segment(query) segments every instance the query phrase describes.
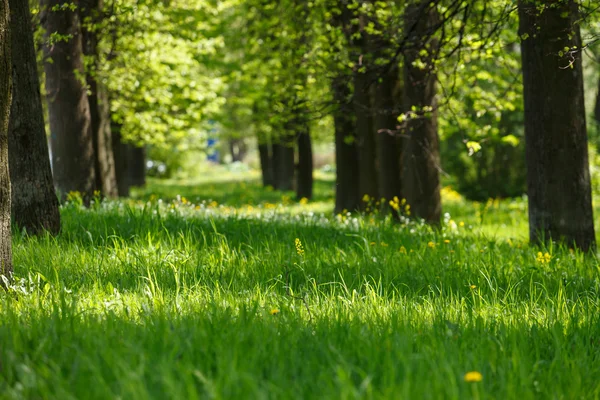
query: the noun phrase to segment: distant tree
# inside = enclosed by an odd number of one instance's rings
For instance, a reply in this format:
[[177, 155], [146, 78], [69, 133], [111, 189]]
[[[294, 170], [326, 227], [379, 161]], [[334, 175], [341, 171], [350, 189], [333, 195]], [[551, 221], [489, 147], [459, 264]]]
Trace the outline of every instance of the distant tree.
[[41, 98], [29, 4], [28, 0], [9, 0], [11, 11], [13, 80], [13, 97], [9, 127], [9, 153], [12, 194], [12, 217], [14, 225], [26, 229], [29, 234], [36, 234], [45, 231], [55, 234], [60, 231], [60, 217], [57, 196], [53, 185]]
[[407, 6], [405, 12], [405, 28], [407, 32], [408, 41], [404, 54], [404, 107], [407, 116], [403, 152], [402, 191], [411, 208], [412, 215], [433, 224], [439, 224], [441, 215], [439, 141], [437, 127], [436, 80], [434, 62], [437, 44], [431, 33], [437, 19], [436, 7], [430, 7], [428, 1], [420, 1]]
[[45, 30], [44, 41], [44, 65], [48, 106], [53, 170], [55, 185], [63, 196], [72, 191], [78, 191], [87, 199], [91, 198], [95, 189], [95, 164], [89, 103], [86, 88], [81, 29], [77, 4], [67, 0], [40, 0], [41, 21]]
[[103, 0], [88, 0], [80, 3], [78, 10], [80, 15], [82, 30], [82, 37], [83, 51], [88, 60], [86, 67], [86, 80], [88, 88], [88, 97], [90, 112], [92, 135], [92, 140], [94, 151], [94, 162], [96, 178], [95, 186], [104, 196], [116, 197], [118, 193], [115, 171], [115, 162], [112, 149], [111, 118], [110, 107], [107, 90], [98, 78], [100, 59], [99, 49], [100, 33], [100, 28], [103, 16]]
[[12, 271], [11, 230], [11, 192], [9, 170], [8, 147], [8, 130], [11, 100], [11, 83], [12, 79], [11, 62], [11, 27], [9, 21], [9, 5], [8, 0], [0, 0], [0, 275], [9, 276]]
[[571, 0], [548, 2], [529, 0], [520, 0], [518, 6], [519, 11], [524, 94], [527, 174], [527, 186], [529, 209], [530, 239], [534, 242], [561, 240], [585, 250], [595, 247], [595, 239], [589, 166], [581, 53], [582, 43], [580, 34], [578, 2]]
[[127, 143], [126, 146], [128, 152], [127, 155], [127, 162], [128, 180], [130, 186], [136, 186], [140, 187], [146, 185], [146, 169], [147, 155], [146, 146]]

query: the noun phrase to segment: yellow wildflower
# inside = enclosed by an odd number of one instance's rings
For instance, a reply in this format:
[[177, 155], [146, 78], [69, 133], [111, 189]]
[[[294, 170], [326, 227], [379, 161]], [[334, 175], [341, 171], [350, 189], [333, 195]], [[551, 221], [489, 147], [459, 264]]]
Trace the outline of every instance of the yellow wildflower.
[[299, 204], [304, 205], [306, 205], [308, 203], [308, 199], [305, 197], [304, 197], [300, 199]]
[[272, 309], [271, 308], [270, 313], [271, 315], [275, 315], [280, 313], [280, 310], [276, 308]]
[[400, 253], [403, 254], [407, 254], [407, 251], [405, 247], [403, 246], [401, 246], [400, 249]]
[[470, 289], [475, 289], [478, 287], [475, 285], [470, 285]]
[[365, 194], [362, 199], [364, 203], [365, 202], [369, 202], [370, 200], [370, 196], [367, 194]]
[[450, 240], [449, 239], [445, 239], [444, 242], [445, 244], [449, 244], [450, 242]]
[[433, 242], [432, 241], [428, 242], [428, 244], [427, 244], [429, 248], [433, 248], [437, 245]]
[[535, 260], [541, 264], [549, 264], [552, 258], [552, 257], [547, 251], [546, 253], [538, 252]]
[[483, 379], [483, 377], [481, 373], [477, 371], [469, 371], [471, 372], [467, 372], [464, 376], [464, 381], [467, 382], [471, 383], [474, 382], [481, 382]]
[[295, 245], [296, 251], [299, 256], [303, 256], [305, 252], [302, 244], [300, 239], [296, 237], [295, 241]]

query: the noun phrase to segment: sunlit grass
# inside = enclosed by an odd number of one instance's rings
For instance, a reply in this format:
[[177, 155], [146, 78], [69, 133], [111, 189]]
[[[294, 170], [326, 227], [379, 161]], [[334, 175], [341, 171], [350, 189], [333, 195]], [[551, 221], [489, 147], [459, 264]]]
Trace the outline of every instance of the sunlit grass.
[[[62, 208], [63, 232], [58, 238], [30, 238], [14, 233], [15, 280], [10, 290], [0, 296], [0, 390], [3, 398], [191, 398], [599, 398], [600, 394], [600, 282], [597, 258], [561, 247], [530, 248], [522, 238], [522, 224], [512, 231], [512, 221], [521, 222], [524, 201], [471, 204], [445, 191], [447, 216], [440, 231], [416, 223], [398, 224], [370, 216], [331, 215], [333, 181], [325, 175], [317, 187], [316, 202], [299, 202], [290, 194], [262, 190], [255, 175], [244, 183], [195, 181], [191, 183], [151, 181], [147, 189], [136, 192], [137, 200], [96, 203], [86, 210], [73, 201]], [[507, 225], [494, 233], [497, 224]]]

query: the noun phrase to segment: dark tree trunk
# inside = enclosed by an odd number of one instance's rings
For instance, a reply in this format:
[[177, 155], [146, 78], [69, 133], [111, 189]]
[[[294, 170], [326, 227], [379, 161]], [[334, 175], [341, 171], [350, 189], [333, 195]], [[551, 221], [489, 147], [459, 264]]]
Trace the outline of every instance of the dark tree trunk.
[[[51, 134], [52, 162], [55, 185], [63, 197], [70, 191], [79, 191], [86, 200], [92, 198], [95, 187], [95, 173], [91, 123], [89, 103], [85, 83], [80, 79], [85, 75], [83, 56], [81, 30], [78, 12], [65, 6], [71, 2], [64, 0], [40, 0], [41, 18], [45, 31], [44, 50], [47, 98]], [[51, 41], [51, 36], [57, 33], [64, 36], [69, 36], [68, 40]]]
[[307, 124], [298, 128], [300, 129], [297, 134], [298, 158], [298, 165], [296, 191], [296, 195], [297, 199], [312, 199], [313, 193], [313, 159], [312, 146], [309, 128]]
[[332, 89], [334, 100], [338, 106], [334, 114], [335, 139], [336, 173], [335, 214], [345, 211], [354, 211], [360, 209], [359, 172], [359, 167], [358, 152], [356, 140], [356, 129], [352, 114], [352, 108], [349, 102], [351, 98], [351, 91], [344, 77], [334, 78], [332, 85]]
[[295, 173], [294, 144], [293, 138], [288, 133], [283, 137], [279, 138], [277, 143], [273, 143], [273, 156], [274, 188], [283, 191], [290, 191], [294, 189], [294, 171]]
[[[527, 180], [529, 209], [530, 239], [533, 243], [558, 239], [585, 250], [595, 247], [595, 240], [588, 155], [582, 64], [578, 4], [572, 0], [557, 2], [540, 10], [536, 2], [521, 1], [519, 5], [521, 47], [524, 91]], [[563, 54], [566, 48], [577, 49], [575, 54]]]
[[110, 121], [110, 108], [105, 88], [97, 81], [97, 72], [99, 68], [98, 41], [99, 42], [97, 26], [101, 21], [102, 15], [103, 0], [90, 0], [82, 3], [79, 9], [82, 23], [82, 37], [84, 54], [92, 61], [86, 72], [86, 79], [89, 90], [88, 98], [90, 109], [92, 136], [95, 159], [96, 187], [105, 197], [116, 197], [118, 193], [114, 165], [114, 159], [111, 142]]
[[130, 187], [128, 169], [128, 146], [122, 142], [121, 135], [121, 126], [116, 123], [111, 123], [112, 141], [112, 146], [115, 163], [115, 172], [117, 184], [118, 194], [119, 197], [129, 197], [130, 193]]
[[247, 147], [244, 139], [237, 138], [235, 139], [230, 139], [229, 142], [230, 153], [232, 158], [232, 162], [243, 162], [244, 159], [247, 153]]
[[[354, 107], [354, 111], [356, 118], [356, 133], [359, 163], [359, 191], [362, 196], [367, 195], [371, 198], [375, 199], [379, 199], [379, 193], [377, 181], [378, 172], [376, 156], [376, 145], [374, 132], [370, 94], [370, 86], [371, 80], [368, 74], [361, 72], [355, 72], [354, 79], [354, 93], [353, 97]], [[361, 201], [361, 208], [368, 204]]]
[[41, 98], [29, 4], [27, 0], [10, 0], [12, 41], [13, 85], [13, 97], [9, 127], [9, 152], [12, 198], [12, 221], [15, 226], [26, 229], [29, 234], [36, 234], [46, 231], [56, 235], [60, 229], [60, 217], [57, 197], [53, 184]]
[[377, 157], [379, 164], [379, 171], [378, 177], [379, 193], [381, 197], [385, 198], [384, 207], [391, 210], [389, 203], [394, 197], [401, 198], [400, 159], [400, 144], [395, 131], [398, 124], [397, 119], [397, 109], [394, 97], [394, 90], [398, 85], [398, 68], [392, 68], [391, 70], [382, 75], [374, 86], [374, 129], [376, 133], [377, 142]]
[[146, 185], [146, 150], [145, 146], [137, 146], [128, 144], [128, 162], [129, 184], [132, 186], [136, 186], [140, 187]]
[[259, 137], [259, 142], [258, 146], [260, 162], [261, 169], [262, 175], [262, 182], [264, 187], [270, 186], [273, 187], [274, 185], [273, 172], [272, 147], [270, 143], [265, 142], [261, 142]]
[[[431, 54], [436, 46], [435, 42], [427, 37], [429, 29], [436, 22], [436, 16], [433, 10], [421, 16], [420, 4], [407, 6], [405, 18], [405, 26], [413, 28], [409, 38], [409, 46], [404, 53], [404, 110], [409, 110], [413, 107], [417, 107], [416, 115], [408, 120], [404, 134], [408, 138], [403, 142], [402, 169], [402, 192], [411, 208], [412, 215], [422, 219], [431, 224], [439, 224], [441, 215], [440, 178], [440, 164], [439, 141], [437, 129], [436, 92], [436, 78]], [[423, 49], [429, 49], [429, 55], [419, 55]], [[424, 68], [419, 66], [418, 60], [422, 61]]]
[[[11, 68], [11, 40], [10, 33], [11, 29], [9, 21], [9, 7], [8, 0], [0, 0], [0, 275], [10, 277], [12, 270], [11, 227], [11, 190], [9, 169], [8, 148], [8, 130], [11, 100], [11, 80], [12, 75]], [[0, 281], [0, 287], [4, 282]]]

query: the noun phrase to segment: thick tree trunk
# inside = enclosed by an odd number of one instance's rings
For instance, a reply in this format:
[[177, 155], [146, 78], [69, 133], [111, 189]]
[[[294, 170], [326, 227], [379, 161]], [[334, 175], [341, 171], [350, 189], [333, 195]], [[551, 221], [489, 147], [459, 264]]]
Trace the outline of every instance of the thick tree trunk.
[[[373, 127], [372, 109], [370, 95], [370, 78], [368, 74], [361, 72], [355, 72], [354, 79], [354, 94], [353, 98], [354, 106], [354, 111], [356, 118], [356, 131], [359, 165], [359, 191], [362, 196], [367, 195], [371, 198], [375, 199], [379, 199], [379, 193], [377, 181], [378, 172], [376, 156], [376, 148], [375, 135]], [[361, 207], [367, 206], [367, 203], [362, 202]]]
[[[522, 0], [519, 4], [520, 33], [523, 72], [528, 199], [529, 205], [530, 240], [534, 242], [561, 240], [585, 250], [595, 246], [595, 240], [589, 167], [584, 97], [581, 46], [578, 6], [575, 1], [569, 0], [553, 3], [553, 7], [547, 6], [541, 11], [534, 2]], [[564, 53], [566, 49], [577, 49], [575, 54]]]
[[31, 234], [36, 234], [46, 231], [56, 235], [60, 229], [60, 217], [57, 197], [53, 183], [43, 113], [29, 5], [27, 0], [10, 0], [11, 14], [13, 81], [13, 98], [9, 128], [9, 152], [12, 198], [12, 214], [13, 224]]
[[294, 189], [294, 174], [295, 170], [294, 147], [294, 139], [287, 134], [285, 136], [278, 139], [278, 142], [273, 144], [273, 161], [274, 183], [274, 188], [283, 191], [290, 191]]
[[298, 157], [298, 165], [296, 189], [296, 195], [297, 199], [312, 199], [313, 193], [313, 156], [311, 139], [308, 125], [300, 126], [297, 135]]
[[97, 79], [97, 72], [99, 68], [98, 41], [97, 26], [100, 22], [103, 5], [103, 0], [92, 0], [83, 2], [79, 9], [82, 26], [83, 53], [92, 61], [86, 72], [86, 79], [89, 90], [88, 98], [89, 102], [94, 153], [95, 157], [96, 187], [105, 197], [116, 197], [118, 193], [114, 164], [114, 159], [111, 142], [110, 121], [110, 107], [106, 90]]
[[[415, 118], [409, 118], [405, 130], [406, 139], [403, 143], [402, 169], [402, 192], [411, 208], [412, 215], [432, 224], [439, 224], [441, 215], [440, 178], [440, 164], [439, 141], [437, 129], [436, 92], [436, 79], [433, 62], [431, 55], [436, 45], [434, 41], [427, 38], [427, 32], [437, 19], [433, 10], [419, 17], [420, 5], [409, 5], [406, 10], [405, 18], [407, 27], [413, 27], [409, 40], [409, 47], [404, 54], [404, 110], [411, 110], [414, 106], [418, 110]], [[420, 54], [423, 49], [429, 49], [429, 55]]]
[[334, 114], [335, 142], [336, 166], [336, 177], [335, 214], [345, 211], [354, 211], [359, 209], [361, 204], [360, 200], [359, 181], [359, 165], [358, 152], [356, 140], [356, 129], [352, 114], [352, 107], [349, 103], [351, 96], [351, 91], [344, 77], [338, 77], [333, 80], [332, 85], [332, 89], [334, 100], [338, 106]]
[[[70, 191], [79, 191], [87, 201], [92, 197], [95, 187], [95, 172], [90, 111], [85, 82], [80, 78], [85, 76], [83, 57], [81, 30], [78, 12], [65, 6], [71, 2], [64, 0], [40, 0], [42, 14], [41, 19], [45, 29], [44, 64], [51, 138], [53, 172], [55, 184], [63, 197]], [[56, 34], [69, 37], [69, 40], [50, 40]]]
[[270, 143], [265, 142], [261, 142], [259, 137], [259, 142], [258, 146], [262, 178], [263, 187], [271, 186], [272, 188], [274, 185], [273, 172], [272, 147]]
[[128, 153], [128, 162], [129, 184], [132, 186], [136, 186], [140, 187], [146, 185], [146, 150], [145, 146], [136, 146], [129, 143], [127, 146], [129, 150]]
[[389, 201], [396, 197], [401, 198], [400, 159], [400, 143], [395, 133], [397, 124], [397, 109], [394, 97], [394, 90], [398, 84], [398, 75], [399, 71], [395, 68], [393, 68], [384, 74], [374, 86], [374, 129], [376, 133], [377, 142], [377, 158], [379, 162], [378, 181], [380, 197], [386, 198], [383, 207], [393, 210], [389, 206]]
[[128, 147], [121, 139], [121, 126], [116, 123], [111, 124], [112, 139], [112, 143], [111, 143], [113, 151], [115, 163], [115, 174], [117, 183], [118, 195], [120, 197], [129, 197], [130, 193], [130, 187], [128, 169]]
[[9, 21], [9, 7], [8, 0], [0, 0], [0, 275], [10, 277], [12, 270], [11, 227], [11, 190], [9, 169], [8, 148], [8, 130], [11, 101], [11, 82], [12, 78], [11, 63], [11, 40], [10, 33], [11, 29]]

